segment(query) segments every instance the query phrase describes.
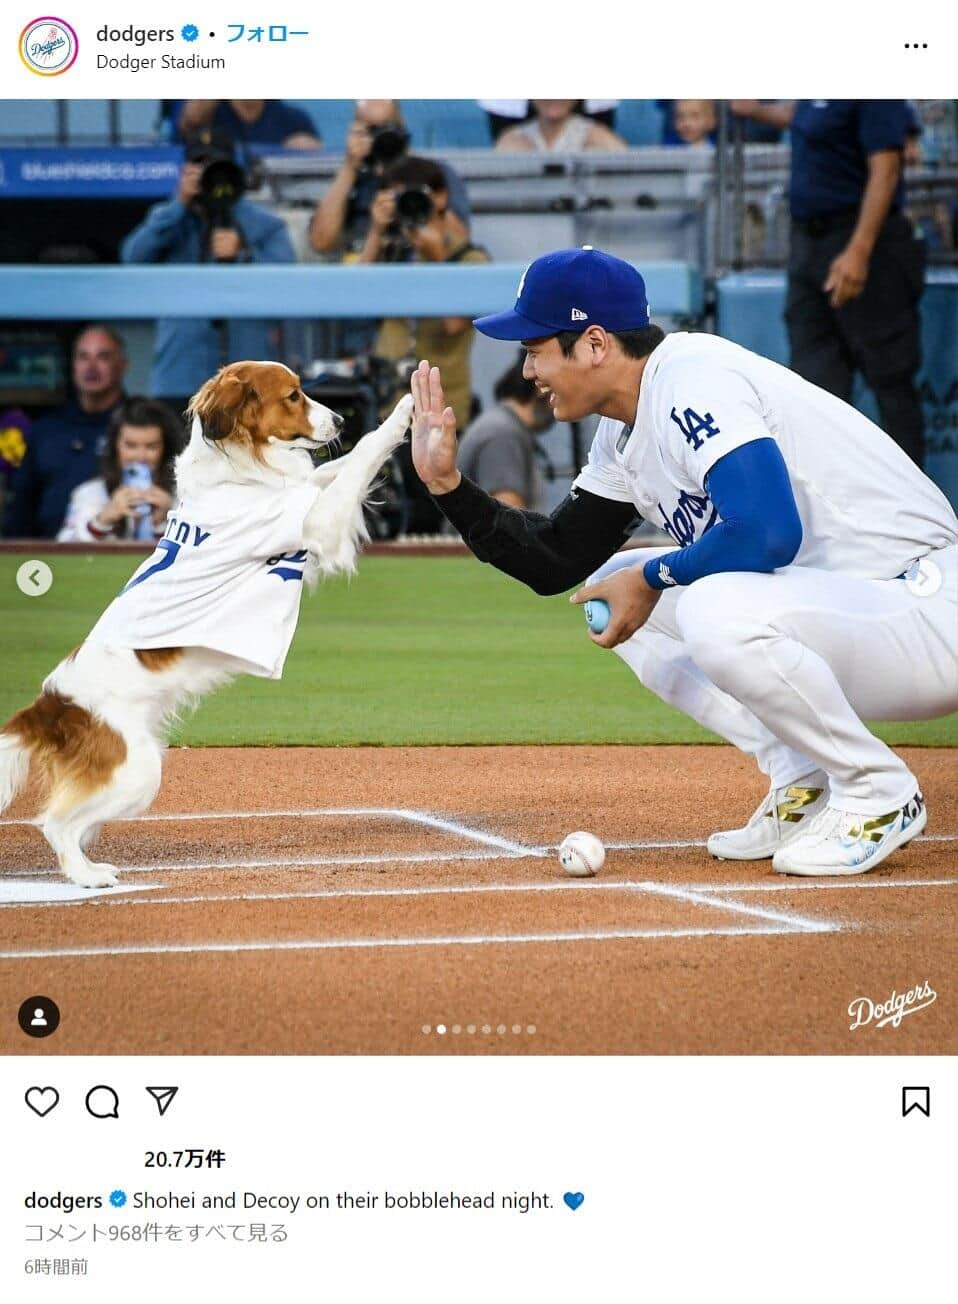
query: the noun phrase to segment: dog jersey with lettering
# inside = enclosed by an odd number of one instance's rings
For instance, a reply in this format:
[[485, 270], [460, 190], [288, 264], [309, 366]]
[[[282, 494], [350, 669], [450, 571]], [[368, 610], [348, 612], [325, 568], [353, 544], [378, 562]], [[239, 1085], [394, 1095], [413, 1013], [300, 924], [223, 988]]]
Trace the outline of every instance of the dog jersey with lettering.
[[891, 579], [901, 574], [917, 558], [958, 541], [958, 519], [942, 492], [881, 429], [849, 405], [784, 367], [716, 336], [674, 332], [653, 351], [643, 373], [635, 421], [632, 427], [605, 417], [599, 422], [587, 464], [573, 485], [605, 498], [631, 503], [682, 549], [699, 539], [719, 519], [706, 488], [707, 473], [723, 456], [751, 441], [773, 437], [785, 461], [802, 524], [804, 538], [794, 563], [871, 579]]
[[307, 554], [303, 547], [304, 521], [320, 490], [314, 484], [282, 488], [252, 485], [226, 485], [180, 500], [170, 512], [165, 533], [153, 554], [140, 565], [88, 635], [90, 641], [128, 648], [204, 647], [239, 658], [250, 674], [279, 679], [297, 623]]

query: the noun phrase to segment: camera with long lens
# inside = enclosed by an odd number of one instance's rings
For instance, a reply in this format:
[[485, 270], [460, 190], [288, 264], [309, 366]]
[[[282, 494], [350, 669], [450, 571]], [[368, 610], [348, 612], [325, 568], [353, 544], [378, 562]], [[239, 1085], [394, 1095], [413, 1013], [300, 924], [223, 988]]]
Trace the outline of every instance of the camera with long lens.
[[430, 190], [425, 186], [410, 186], [399, 192], [396, 197], [395, 208], [397, 224], [401, 227], [421, 228], [431, 220], [435, 211], [435, 205]]
[[[380, 262], [406, 262], [412, 259], [414, 250], [406, 234], [410, 229], [421, 229], [430, 221], [435, 211], [435, 204], [430, 190], [424, 186], [409, 186], [397, 191], [395, 201], [395, 217], [385, 230], [379, 256]], [[386, 184], [381, 189], [390, 190], [391, 186]]]
[[231, 227], [233, 209], [246, 190], [246, 178], [243, 170], [232, 157], [221, 157], [211, 158], [205, 165], [201, 174], [198, 203], [213, 230]]
[[234, 228], [233, 210], [247, 189], [247, 174], [237, 161], [232, 139], [224, 134], [203, 128], [189, 139], [186, 152], [187, 161], [202, 166], [196, 205], [203, 216], [210, 232]]
[[372, 141], [370, 150], [366, 160], [368, 165], [383, 168], [395, 162], [407, 152], [411, 137], [407, 129], [403, 126], [393, 123], [367, 127]]

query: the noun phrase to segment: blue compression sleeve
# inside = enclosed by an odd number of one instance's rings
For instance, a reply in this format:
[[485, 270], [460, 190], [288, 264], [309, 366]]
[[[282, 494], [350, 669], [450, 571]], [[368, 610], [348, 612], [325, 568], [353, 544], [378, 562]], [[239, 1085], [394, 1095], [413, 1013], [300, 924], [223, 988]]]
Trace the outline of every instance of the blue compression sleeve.
[[792, 562], [802, 543], [802, 526], [784, 460], [774, 439], [766, 438], [744, 444], [719, 460], [707, 474], [705, 489], [720, 519], [699, 540], [685, 548], [647, 561], [642, 571], [653, 589], [688, 585], [705, 576], [716, 573], [742, 571], [769, 572]]

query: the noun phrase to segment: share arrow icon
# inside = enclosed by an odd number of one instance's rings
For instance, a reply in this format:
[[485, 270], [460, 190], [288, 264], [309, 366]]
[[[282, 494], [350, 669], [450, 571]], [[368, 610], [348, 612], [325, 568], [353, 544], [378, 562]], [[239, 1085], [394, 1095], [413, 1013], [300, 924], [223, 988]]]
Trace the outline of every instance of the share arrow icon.
[[154, 1086], [145, 1088], [154, 1099], [161, 1117], [165, 1114], [170, 1104], [180, 1088], [173, 1086]]

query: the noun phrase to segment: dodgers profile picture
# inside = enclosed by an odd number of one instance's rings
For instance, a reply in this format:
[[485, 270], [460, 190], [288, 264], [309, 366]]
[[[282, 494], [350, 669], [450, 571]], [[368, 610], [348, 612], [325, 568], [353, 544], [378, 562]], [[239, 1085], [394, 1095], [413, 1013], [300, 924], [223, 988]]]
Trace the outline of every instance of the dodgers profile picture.
[[78, 54], [78, 38], [74, 29], [61, 18], [49, 16], [32, 19], [20, 34], [19, 49], [21, 61], [31, 72], [45, 76], [54, 76], [62, 74], [72, 66]]

